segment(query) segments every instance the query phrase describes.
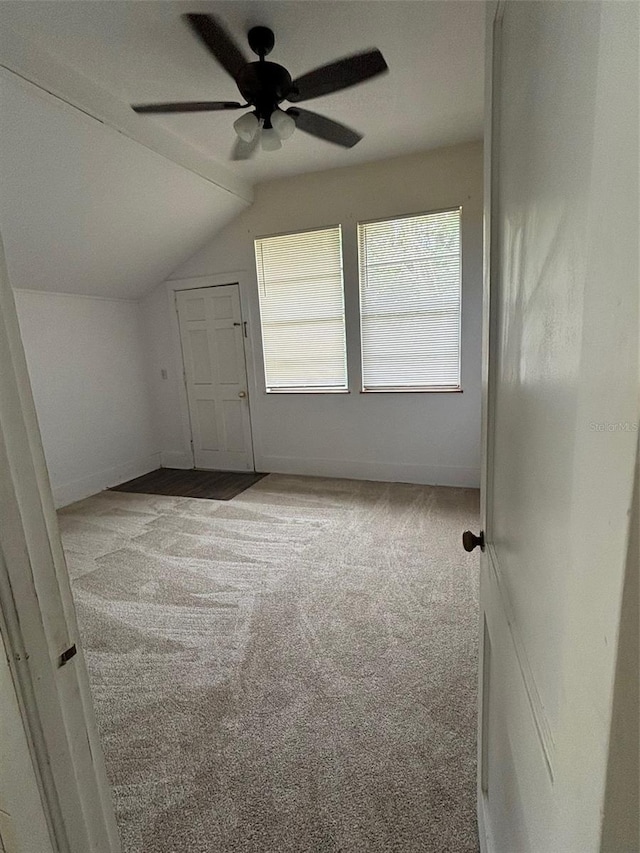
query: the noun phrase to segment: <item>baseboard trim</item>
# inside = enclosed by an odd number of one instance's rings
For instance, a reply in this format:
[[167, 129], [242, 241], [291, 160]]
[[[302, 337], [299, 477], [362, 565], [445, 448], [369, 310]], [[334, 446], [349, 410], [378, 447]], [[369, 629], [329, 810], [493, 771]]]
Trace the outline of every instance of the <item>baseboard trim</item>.
[[191, 469], [194, 467], [191, 454], [185, 452], [175, 451], [162, 451], [161, 456], [161, 465], [166, 468]]
[[479, 488], [480, 474], [479, 469], [450, 466], [428, 466], [355, 461], [334, 459], [315, 459], [256, 455], [256, 470], [271, 473], [292, 474], [390, 482], [398, 482], [459, 487]]
[[159, 451], [94, 473], [81, 479], [62, 484], [52, 484], [52, 489], [55, 507], [60, 508], [97, 493], [105, 489], [147, 473], [161, 467], [161, 455]]

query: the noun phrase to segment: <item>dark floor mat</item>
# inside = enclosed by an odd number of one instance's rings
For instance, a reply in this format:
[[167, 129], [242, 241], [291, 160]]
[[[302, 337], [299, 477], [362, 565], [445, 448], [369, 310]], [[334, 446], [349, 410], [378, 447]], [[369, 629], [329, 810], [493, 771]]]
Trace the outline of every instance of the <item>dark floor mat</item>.
[[263, 473], [198, 470], [186, 470], [166, 468], [161, 468], [110, 489], [115, 491], [208, 499], [227, 501], [233, 498], [267, 475]]

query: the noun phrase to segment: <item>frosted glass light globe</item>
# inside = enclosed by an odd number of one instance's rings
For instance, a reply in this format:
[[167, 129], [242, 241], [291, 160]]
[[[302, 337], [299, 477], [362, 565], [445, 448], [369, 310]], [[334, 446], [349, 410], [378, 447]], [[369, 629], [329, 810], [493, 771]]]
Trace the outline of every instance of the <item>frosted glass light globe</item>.
[[245, 142], [252, 142], [260, 127], [260, 123], [257, 117], [252, 113], [246, 113], [234, 122], [233, 126], [235, 131], [240, 139]]
[[284, 111], [277, 109], [272, 114], [270, 120], [273, 128], [281, 139], [284, 140], [288, 139], [292, 135], [296, 128], [296, 125], [294, 119]]
[[274, 151], [280, 149], [282, 145], [281, 139], [277, 133], [273, 128], [269, 129], [263, 129], [261, 135], [261, 146], [264, 151]]

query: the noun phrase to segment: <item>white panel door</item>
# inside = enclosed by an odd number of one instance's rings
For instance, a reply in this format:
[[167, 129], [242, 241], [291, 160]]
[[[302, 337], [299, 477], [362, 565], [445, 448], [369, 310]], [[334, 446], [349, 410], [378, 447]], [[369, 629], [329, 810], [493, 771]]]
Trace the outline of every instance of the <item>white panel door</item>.
[[254, 469], [247, 379], [244, 346], [245, 327], [242, 321], [238, 284], [179, 291], [176, 298], [183, 353], [195, 464], [196, 468], [240, 471]]
[[481, 554], [481, 627], [478, 811], [483, 849], [489, 853], [594, 853], [600, 851], [617, 638], [627, 545], [638, 422], [638, 181], [637, 158], [638, 99], [637, 4], [520, 2], [494, 5], [488, 23], [488, 104], [486, 148], [486, 246], [483, 516], [484, 548]]
[[[60, 538], [11, 286], [6, 271], [3, 247], [0, 239], [0, 628], [3, 662], [0, 691], [0, 849], [29, 853], [45, 853], [49, 850], [73, 853], [117, 853], [121, 850], [92, 704], [88, 678], [65, 559]], [[14, 836], [15, 847], [9, 844], [8, 831]]]

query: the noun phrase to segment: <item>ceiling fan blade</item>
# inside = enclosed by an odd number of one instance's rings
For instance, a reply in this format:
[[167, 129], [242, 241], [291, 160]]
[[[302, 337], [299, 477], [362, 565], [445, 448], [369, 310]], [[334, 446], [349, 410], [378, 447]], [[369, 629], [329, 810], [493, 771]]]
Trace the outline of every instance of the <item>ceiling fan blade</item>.
[[286, 111], [294, 120], [298, 129], [327, 141], [350, 149], [362, 139], [363, 135], [344, 125], [314, 112], [295, 107]]
[[236, 161], [248, 160], [253, 156], [257, 149], [260, 141], [260, 133], [257, 133], [253, 140], [250, 142], [246, 142], [238, 138], [233, 147], [230, 159]]
[[140, 114], [165, 113], [178, 113], [199, 112], [229, 110], [237, 109], [243, 106], [239, 102], [219, 101], [206, 101], [202, 102], [176, 102], [152, 104], [140, 105], [133, 105], [132, 108], [135, 112]]
[[371, 50], [342, 59], [313, 70], [293, 81], [294, 91], [288, 96], [288, 100], [295, 103], [311, 99], [336, 92], [348, 87], [358, 84], [387, 71], [388, 67], [380, 51], [376, 49]]
[[235, 80], [241, 70], [248, 62], [237, 45], [221, 24], [212, 15], [188, 13], [184, 16], [191, 27], [219, 63]]

